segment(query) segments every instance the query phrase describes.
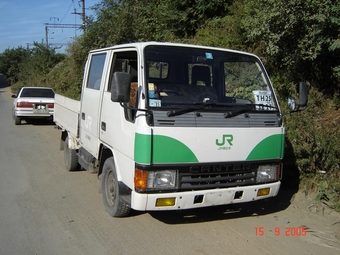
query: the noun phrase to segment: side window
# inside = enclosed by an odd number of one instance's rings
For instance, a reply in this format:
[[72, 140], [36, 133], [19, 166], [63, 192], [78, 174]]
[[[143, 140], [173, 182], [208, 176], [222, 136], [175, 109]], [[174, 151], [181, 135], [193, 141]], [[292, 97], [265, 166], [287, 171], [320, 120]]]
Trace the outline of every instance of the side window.
[[137, 51], [121, 51], [123, 52], [118, 52], [114, 54], [113, 61], [111, 69], [110, 77], [111, 77], [109, 82], [108, 91], [111, 91], [113, 73], [118, 72], [124, 72], [129, 73], [131, 78], [130, 95], [130, 100], [127, 104], [130, 108], [124, 110], [126, 120], [131, 121], [129, 122], [134, 122], [135, 118], [136, 110], [133, 108], [137, 108], [138, 104], [138, 87], [137, 56]]
[[102, 54], [94, 55], [92, 55], [88, 78], [87, 83], [87, 88], [89, 88], [99, 90], [100, 88], [103, 71], [105, 61], [106, 57], [106, 53]]
[[114, 54], [112, 66], [111, 65], [110, 80], [108, 90], [109, 92], [111, 89], [111, 83], [114, 72], [125, 72], [130, 74], [131, 76], [131, 81], [133, 82], [137, 82], [138, 80], [137, 67], [137, 52], [133, 51], [128, 51], [126, 52], [118, 52]]

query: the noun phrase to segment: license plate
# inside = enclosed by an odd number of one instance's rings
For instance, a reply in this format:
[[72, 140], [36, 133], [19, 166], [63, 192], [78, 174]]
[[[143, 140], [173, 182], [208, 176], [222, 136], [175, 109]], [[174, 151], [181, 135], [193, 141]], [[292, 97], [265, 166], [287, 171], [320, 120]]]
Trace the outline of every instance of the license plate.
[[43, 104], [38, 104], [36, 105], [35, 105], [33, 109], [33, 113], [40, 114], [45, 113], [43, 114], [48, 113], [49, 113], [49, 109], [48, 109], [47, 105]]
[[[272, 100], [272, 95], [270, 91], [254, 90], [253, 93], [256, 105], [257, 104], [261, 104], [269, 106], [274, 106]], [[274, 108], [263, 106], [256, 106], [256, 109], [261, 110], [274, 110]]]

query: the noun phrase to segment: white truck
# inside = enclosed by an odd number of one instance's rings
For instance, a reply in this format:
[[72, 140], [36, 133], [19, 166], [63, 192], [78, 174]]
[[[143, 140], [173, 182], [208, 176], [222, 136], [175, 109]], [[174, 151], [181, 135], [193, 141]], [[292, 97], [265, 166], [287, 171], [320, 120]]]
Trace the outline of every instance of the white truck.
[[[64, 150], [65, 164], [67, 170], [74, 171], [81, 168], [93, 173], [97, 173], [105, 208], [110, 215], [116, 217], [127, 216], [132, 208], [139, 211], [176, 210], [248, 202], [271, 197], [278, 195], [283, 168], [281, 161], [284, 155], [285, 129], [282, 120], [283, 116], [266, 70], [258, 57], [253, 54], [220, 48], [170, 43], [145, 42], [120, 45], [107, 48], [90, 51], [86, 63], [80, 102], [75, 100], [56, 94], [54, 120], [61, 132], [61, 150]], [[299, 102], [289, 98], [290, 112], [297, 111], [307, 105], [307, 87], [305, 83], [300, 83]]]

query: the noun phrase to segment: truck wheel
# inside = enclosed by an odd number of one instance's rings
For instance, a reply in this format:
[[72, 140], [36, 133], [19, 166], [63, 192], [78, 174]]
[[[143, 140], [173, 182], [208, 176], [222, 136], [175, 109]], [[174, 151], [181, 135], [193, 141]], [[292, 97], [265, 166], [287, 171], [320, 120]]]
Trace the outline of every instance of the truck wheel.
[[130, 206], [123, 202], [120, 196], [119, 186], [115, 166], [114, 161], [112, 157], [110, 157], [104, 162], [101, 178], [101, 183], [103, 200], [106, 211], [113, 217], [123, 217], [128, 215], [130, 211]]
[[70, 149], [68, 145], [68, 137], [66, 137], [64, 144], [64, 158], [65, 166], [68, 171], [76, 171], [78, 168], [78, 158], [77, 151], [74, 149]]

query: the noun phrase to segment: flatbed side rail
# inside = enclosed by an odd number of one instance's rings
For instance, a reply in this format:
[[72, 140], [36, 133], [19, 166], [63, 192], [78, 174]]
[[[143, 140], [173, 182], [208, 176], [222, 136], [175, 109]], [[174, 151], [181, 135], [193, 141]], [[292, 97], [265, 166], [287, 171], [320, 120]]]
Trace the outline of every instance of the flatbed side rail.
[[78, 138], [79, 134], [78, 129], [80, 110], [80, 101], [75, 100], [58, 94], [55, 94], [54, 115], [54, 121], [55, 123], [58, 127], [59, 128], [68, 132], [75, 138]]

